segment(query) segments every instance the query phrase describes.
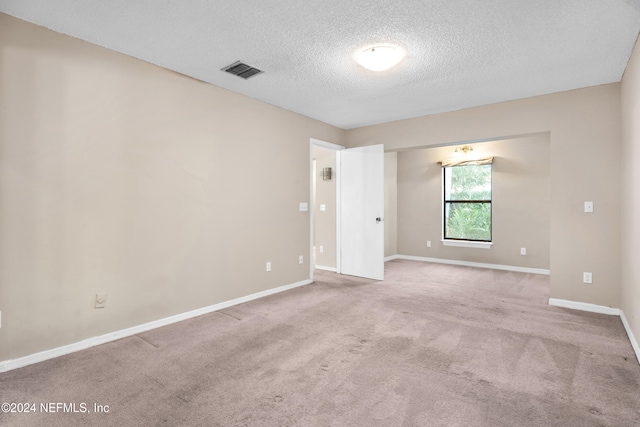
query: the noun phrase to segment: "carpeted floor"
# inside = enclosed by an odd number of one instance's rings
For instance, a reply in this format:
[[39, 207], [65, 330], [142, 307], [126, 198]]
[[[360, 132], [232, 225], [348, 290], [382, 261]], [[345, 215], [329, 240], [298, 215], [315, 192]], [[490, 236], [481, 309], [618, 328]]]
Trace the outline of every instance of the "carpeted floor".
[[[35, 413], [0, 413], [1, 426], [486, 426], [640, 426], [640, 368], [619, 318], [548, 306], [548, 276], [398, 260], [386, 263], [386, 280], [378, 282], [317, 271], [314, 284], [0, 375], [0, 402], [36, 403]], [[58, 403], [75, 404], [76, 413], [66, 413]], [[108, 413], [95, 412], [94, 404], [108, 406]], [[61, 412], [43, 412], [41, 404]]]

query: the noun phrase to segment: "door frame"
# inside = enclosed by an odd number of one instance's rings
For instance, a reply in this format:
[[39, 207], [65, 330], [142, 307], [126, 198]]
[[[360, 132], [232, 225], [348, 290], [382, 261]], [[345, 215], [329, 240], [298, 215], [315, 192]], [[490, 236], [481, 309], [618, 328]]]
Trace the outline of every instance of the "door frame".
[[313, 255], [314, 239], [314, 225], [315, 217], [314, 208], [315, 204], [314, 195], [314, 177], [313, 163], [314, 155], [314, 146], [331, 149], [336, 151], [336, 168], [335, 172], [336, 192], [336, 272], [341, 274], [340, 253], [341, 255], [340, 230], [340, 164], [340, 151], [345, 149], [346, 147], [310, 137], [309, 150], [309, 173], [310, 181], [309, 185], [310, 193], [310, 233], [309, 260], [310, 269], [309, 274], [309, 279], [313, 281], [315, 266]]

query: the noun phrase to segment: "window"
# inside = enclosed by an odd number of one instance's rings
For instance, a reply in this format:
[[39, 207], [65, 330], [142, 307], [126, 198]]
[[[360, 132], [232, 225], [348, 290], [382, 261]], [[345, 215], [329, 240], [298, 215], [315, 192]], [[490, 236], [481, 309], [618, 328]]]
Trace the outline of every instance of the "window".
[[444, 214], [443, 219], [443, 235], [445, 240], [458, 240], [478, 242], [492, 242], [492, 158], [479, 161], [460, 162], [454, 165], [443, 163], [444, 198], [443, 203]]

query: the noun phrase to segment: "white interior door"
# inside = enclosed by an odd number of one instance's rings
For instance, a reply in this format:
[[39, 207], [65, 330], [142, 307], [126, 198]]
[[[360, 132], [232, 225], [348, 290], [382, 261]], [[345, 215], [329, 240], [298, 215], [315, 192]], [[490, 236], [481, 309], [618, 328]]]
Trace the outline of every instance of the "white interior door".
[[342, 274], [351, 275], [379, 280], [384, 280], [384, 145], [369, 146], [343, 150], [339, 152], [340, 169], [341, 173], [340, 180], [340, 269]]

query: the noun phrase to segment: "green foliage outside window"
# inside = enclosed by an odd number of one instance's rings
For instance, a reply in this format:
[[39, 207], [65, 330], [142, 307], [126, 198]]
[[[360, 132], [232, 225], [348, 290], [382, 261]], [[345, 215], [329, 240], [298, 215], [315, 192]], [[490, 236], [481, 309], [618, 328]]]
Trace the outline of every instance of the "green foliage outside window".
[[444, 171], [445, 199], [445, 239], [457, 239], [479, 241], [492, 241], [491, 228], [491, 164], [485, 165], [470, 165], [446, 167]]

